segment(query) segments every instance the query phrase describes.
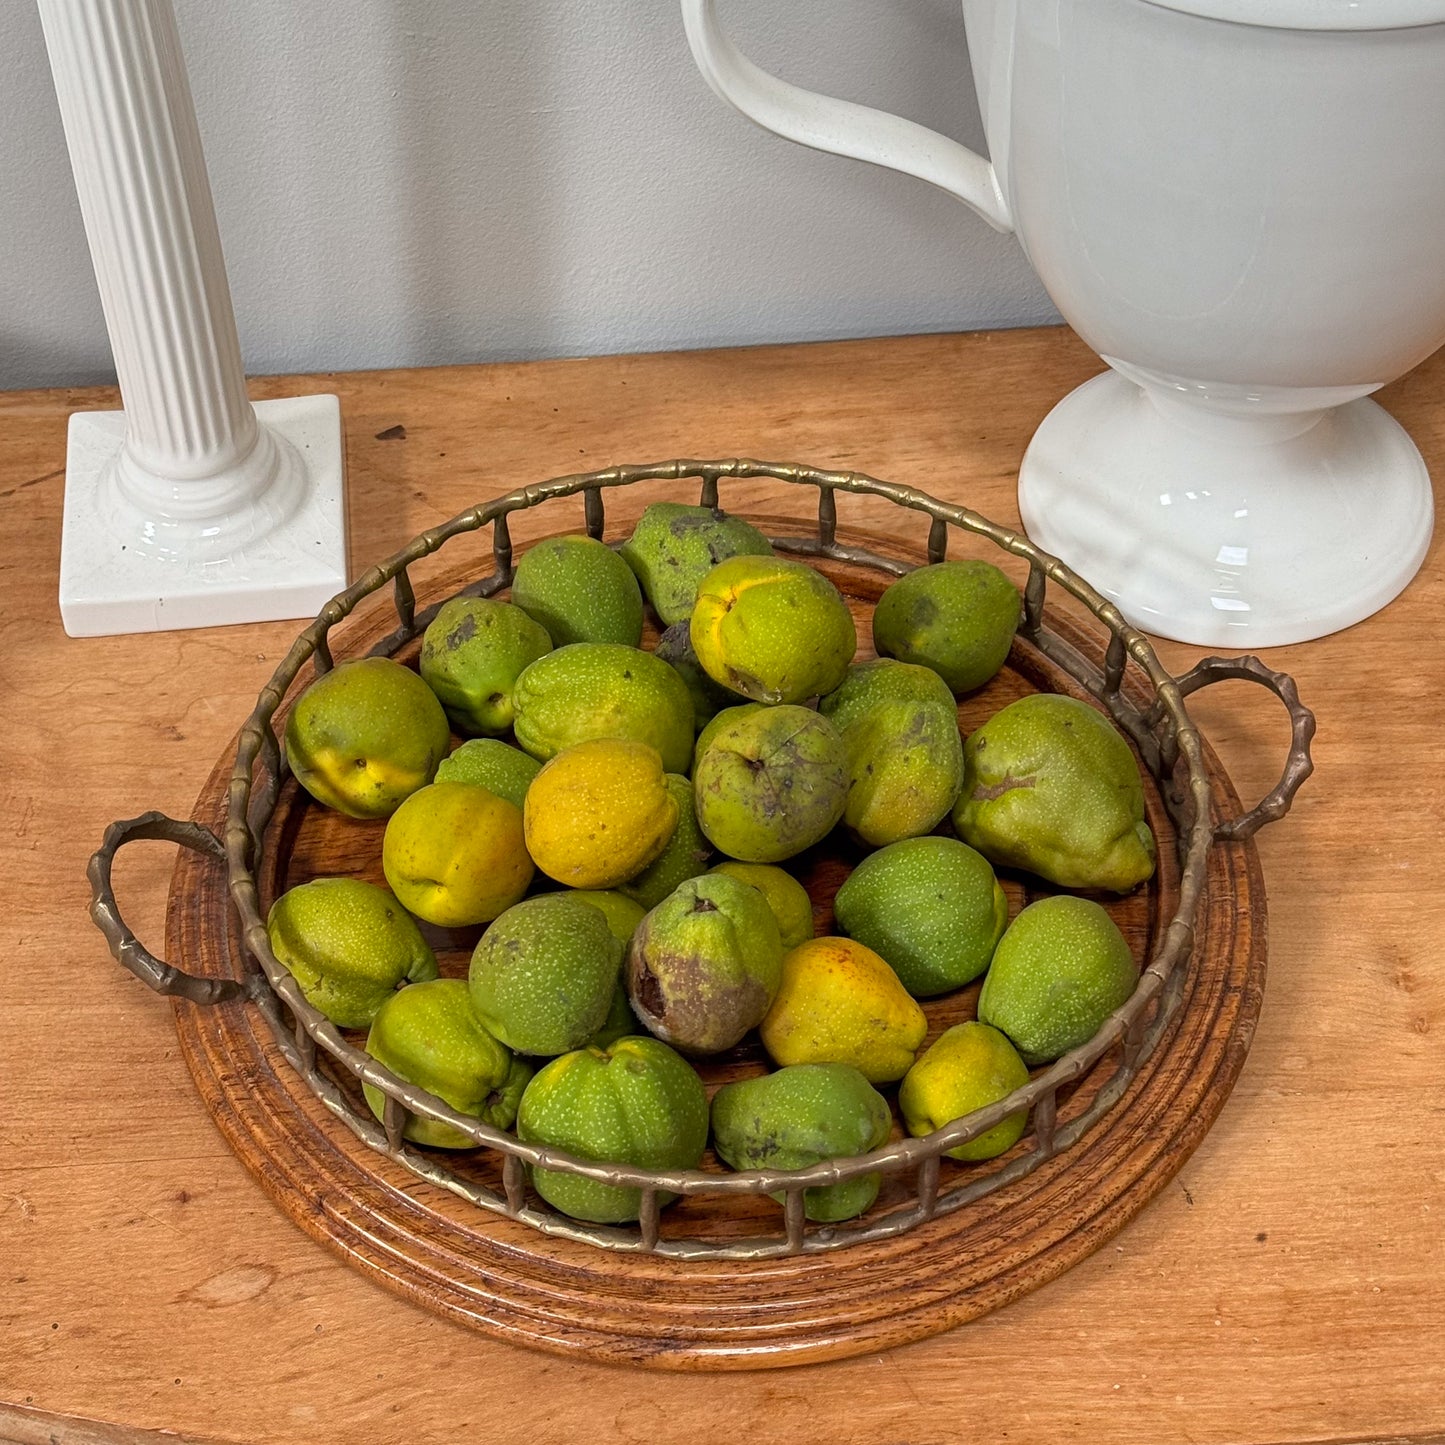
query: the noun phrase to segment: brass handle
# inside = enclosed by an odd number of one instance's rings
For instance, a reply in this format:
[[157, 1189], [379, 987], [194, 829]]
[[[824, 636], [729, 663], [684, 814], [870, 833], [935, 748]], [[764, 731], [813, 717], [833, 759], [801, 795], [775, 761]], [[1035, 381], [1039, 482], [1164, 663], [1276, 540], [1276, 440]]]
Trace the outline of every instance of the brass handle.
[[1205, 658], [1176, 682], [1181, 698], [1224, 679], [1253, 681], [1277, 695], [1291, 718], [1292, 740], [1280, 781], [1260, 802], [1239, 817], [1220, 823], [1213, 832], [1216, 840], [1246, 840], [1266, 824], [1282, 818], [1289, 810], [1299, 789], [1314, 770], [1310, 747], [1317, 728], [1314, 713], [1301, 703], [1295, 681], [1287, 674], [1270, 670], [1255, 656], [1243, 656], [1231, 659], [1216, 657]]
[[135, 818], [112, 823], [106, 830], [101, 846], [88, 862], [87, 874], [92, 890], [90, 917], [104, 935], [114, 958], [159, 994], [181, 996], [196, 1004], [213, 1004], [249, 995], [245, 984], [234, 979], [204, 978], [190, 974], [152, 955], [120, 917], [110, 875], [115, 854], [125, 843], [138, 840], [164, 840], [224, 860], [225, 847], [213, 831], [199, 823], [176, 820], [154, 810]]

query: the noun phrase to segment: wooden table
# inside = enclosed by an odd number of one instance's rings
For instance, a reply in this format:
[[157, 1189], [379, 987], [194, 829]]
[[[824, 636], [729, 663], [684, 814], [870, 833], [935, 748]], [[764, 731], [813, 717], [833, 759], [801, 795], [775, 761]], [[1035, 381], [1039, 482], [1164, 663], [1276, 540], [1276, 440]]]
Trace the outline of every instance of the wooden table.
[[[86, 917], [85, 861], [109, 821], [155, 807], [182, 817], [299, 626], [291, 623], [80, 641], [63, 636], [55, 595], [67, 412], [117, 403], [109, 390], [0, 396], [0, 616], [5, 707], [0, 1099], [0, 1440], [135, 1441], [163, 1428], [205, 1441], [483, 1441], [754, 1442], [1277, 1441], [1445, 1438], [1445, 789], [1437, 737], [1445, 683], [1445, 570], [1437, 547], [1409, 591], [1381, 616], [1332, 639], [1268, 653], [1319, 713], [1318, 768], [1291, 817], [1259, 838], [1270, 903], [1271, 961], [1263, 1017], [1235, 1096], [1178, 1179], [1112, 1242], [1062, 1279], [982, 1321], [879, 1357], [746, 1376], [666, 1375], [583, 1365], [497, 1343], [445, 1323], [370, 1285], [284, 1220], [220, 1140], [177, 1057], [170, 1010], [112, 963]], [[1053, 329], [736, 351], [257, 381], [256, 397], [336, 390], [347, 422], [352, 565], [359, 569], [467, 505], [527, 481], [614, 462], [745, 454], [867, 470], [1015, 520], [1014, 473], [1026, 439], [1052, 403], [1100, 365], [1068, 331]], [[1246, 797], [1272, 784], [1287, 742], [1284, 714], [1262, 693], [1231, 685], [1200, 696], [1195, 711]], [[1445, 478], [1445, 352], [1381, 394]], [[142, 938], [160, 945], [173, 849], [150, 843], [125, 850], [116, 872], [123, 907]], [[1163, 644], [1164, 659], [1181, 671], [1200, 650]]]

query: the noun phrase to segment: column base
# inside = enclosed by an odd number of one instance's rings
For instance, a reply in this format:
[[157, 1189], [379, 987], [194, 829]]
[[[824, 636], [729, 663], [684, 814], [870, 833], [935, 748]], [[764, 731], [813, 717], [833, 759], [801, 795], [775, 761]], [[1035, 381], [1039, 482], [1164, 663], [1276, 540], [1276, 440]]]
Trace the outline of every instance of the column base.
[[189, 519], [182, 523], [118, 516], [114, 474], [125, 433], [125, 414], [120, 411], [74, 413], [69, 425], [59, 599], [64, 630], [72, 637], [147, 632], [310, 617], [347, 584], [344, 454], [339, 402], [333, 395], [257, 401], [255, 410], [284, 464], [296, 473], [244, 507], [213, 519]]

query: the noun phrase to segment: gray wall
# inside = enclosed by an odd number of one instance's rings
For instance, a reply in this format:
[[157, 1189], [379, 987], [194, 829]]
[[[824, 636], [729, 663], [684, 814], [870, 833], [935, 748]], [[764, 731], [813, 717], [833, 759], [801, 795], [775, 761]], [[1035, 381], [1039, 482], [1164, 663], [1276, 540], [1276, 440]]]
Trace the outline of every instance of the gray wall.
[[[175, 0], [220, 220], [247, 370], [254, 373], [420, 365], [1012, 326], [1056, 316], [1013, 239], [997, 235], [956, 201], [917, 181], [789, 144], [754, 127], [712, 95], [692, 65], [674, 0], [246, 0]], [[26, 0], [11, 5], [0, 67], [0, 388], [89, 383], [114, 377], [36, 13]], [[957, 0], [725, 0], [723, 13], [738, 42], [761, 63], [800, 83], [900, 112], [976, 146], [983, 144]]]

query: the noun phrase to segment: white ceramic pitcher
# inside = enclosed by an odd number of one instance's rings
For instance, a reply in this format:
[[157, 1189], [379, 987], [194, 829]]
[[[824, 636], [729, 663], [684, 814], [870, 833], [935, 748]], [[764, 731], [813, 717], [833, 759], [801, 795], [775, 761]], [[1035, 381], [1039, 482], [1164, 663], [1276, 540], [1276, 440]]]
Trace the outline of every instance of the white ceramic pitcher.
[[1060, 401], [1034, 436], [1020, 467], [1020, 510], [1032, 539], [1076, 568], [1146, 630], [1199, 644], [1272, 645], [1322, 636], [1366, 617], [1397, 595], [1423, 562], [1434, 522], [1429, 479], [1417, 447], [1369, 395], [1445, 343], [1445, 0], [963, 0], [967, 39], [992, 162], [911, 121], [793, 87], [752, 65], [720, 29], [712, 0], [681, 0], [692, 53], [712, 88], [754, 121], [795, 141], [914, 174], [960, 197], [999, 230], [1014, 230], [1060, 312], [1112, 368]]

